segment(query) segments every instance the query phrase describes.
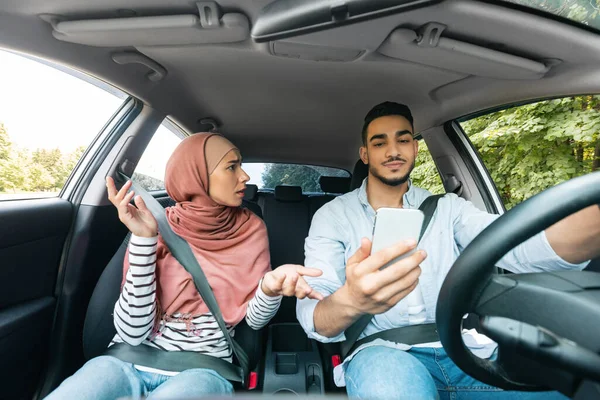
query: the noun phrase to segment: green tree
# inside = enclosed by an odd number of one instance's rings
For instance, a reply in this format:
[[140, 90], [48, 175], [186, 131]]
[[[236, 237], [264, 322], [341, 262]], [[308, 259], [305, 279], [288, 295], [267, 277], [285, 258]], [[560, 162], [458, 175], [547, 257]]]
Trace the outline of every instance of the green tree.
[[279, 185], [286, 185], [301, 186], [304, 193], [305, 192], [320, 192], [321, 190], [319, 183], [319, 179], [321, 175], [316, 168], [303, 165], [283, 164], [267, 164], [262, 174], [263, 185], [267, 188], [274, 188]]
[[163, 181], [159, 179], [154, 178], [147, 175], [136, 172], [134, 172], [132, 176], [132, 180], [141, 185], [146, 191], [150, 191], [163, 190], [165, 189], [165, 185]]
[[33, 165], [30, 171], [32, 178], [32, 182], [37, 182], [33, 185], [43, 191], [59, 191], [62, 187], [61, 182], [64, 183], [65, 173], [63, 166], [64, 161], [62, 152], [57, 148], [55, 149], [38, 149], [33, 152], [31, 158]]
[[65, 164], [65, 170], [67, 170], [69, 174], [73, 171], [77, 163], [80, 159], [85, 151], [87, 147], [85, 146], [78, 146], [73, 152], [69, 154], [65, 161], [64, 166]]
[[22, 166], [19, 159], [18, 154], [14, 149], [7, 131], [4, 124], [0, 123], [0, 192], [10, 191], [14, 192], [21, 189], [24, 183], [25, 177], [22, 171]]
[[72, 153], [63, 154], [60, 149], [37, 149], [32, 152], [26, 149], [20, 149], [12, 144], [5, 126], [0, 123], [0, 192], [7, 191], [17, 192], [22, 191], [60, 191], [85, 150], [85, 146], [78, 147]]
[[29, 168], [25, 188], [29, 191], [33, 192], [52, 191], [56, 190], [56, 182], [51, 172], [46, 169], [43, 165], [37, 164], [32, 164]]
[[513, 3], [542, 10], [558, 16], [588, 25], [596, 27], [600, 26], [599, 16], [600, 4], [600, 0], [506, 0]]
[[15, 192], [18, 190], [22, 190], [25, 182], [25, 175], [22, 168], [17, 159], [13, 158], [8, 158], [10, 159], [0, 160], [0, 192], [4, 192], [9, 191]]
[[427, 190], [434, 194], [441, 194], [445, 192], [439, 173], [425, 142], [421, 141], [419, 144], [419, 150], [417, 158], [415, 161], [415, 167], [411, 174], [411, 181], [416, 186]]
[[11, 143], [10, 138], [6, 129], [3, 123], [0, 123], [0, 160], [6, 160], [9, 158], [11, 150]]
[[346, 170], [328, 167], [312, 166], [309, 167], [311, 168], [318, 172], [320, 176], [337, 177], [350, 177], [350, 173]]
[[39, 149], [35, 150], [32, 154], [32, 162], [40, 165], [45, 167], [46, 169], [51, 170], [55, 169], [61, 164], [62, 158], [62, 154], [59, 148], [55, 149]]
[[540, 102], [512, 108], [479, 117], [461, 124], [480, 154], [484, 163], [488, 168], [507, 209], [544, 190], [561, 182], [600, 169], [600, 96], [578, 96]]
[[[85, 150], [86, 146], [80, 146], [70, 154], [63, 154], [60, 149], [38, 149], [33, 152], [31, 156], [31, 181], [31, 185], [39, 190], [60, 191], [63, 187]], [[38, 189], [43, 187], [47, 189]]]
[[86, 149], [86, 146], [78, 146], [73, 152], [68, 154], [61, 159], [60, 165], [56, 167], [54, 176], [56, 180], [56, 184], [57, 190], [61, 190], [64, 186], [68, 178], [74, 170], [76, 165], [82, 156]]

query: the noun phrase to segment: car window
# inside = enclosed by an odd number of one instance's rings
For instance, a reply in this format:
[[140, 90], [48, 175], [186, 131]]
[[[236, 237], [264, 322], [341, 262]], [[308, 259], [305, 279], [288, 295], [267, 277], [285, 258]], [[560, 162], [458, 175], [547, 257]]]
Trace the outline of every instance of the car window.
[[164, 179], [164, 175], [167, 162], [173, 152], [184, 136], [184, 133], [175, 125], [168, 120], [165, 120], [156, 131], [145, 150], [135, 169], [132, 179], [141, 185], [145, 190], [150, 191], [165, 190]]
[[243, 168], [250, 177], [249, 184], [256, 184], [261, 189], [266, 189], [271, 190], [280, 185], [284, 185], [301, 186], [304, 193], [323, 193], [319, 183], [320, 176], [343, 177], [351, 177], [350, 173], [345, 170], [336, 168], [297, 164], [269, 163], [244, 163]]
[[578, 23], [589, 26], [596, 29], [600, 29], [600, 0], [509, 0], [501, 0], [505, 2], [527, 7], [551, 14]]
[[479, 153], [497, 187], [506, 209], [510, 209], [521, 202], [542, 191], [559, 183], [600, 169], [600, 96], [589, 95], [561, 98], [522, 105], [483, 115], [461, 122], [462, 127]]
[[58, 196], [81, 156], [126, 98], [125, 94], [93, 78], [67, 68], [0, 49], [0, 201]]
[[419, 140], [419, 146], [418, 155], [415, 161], [415, 167], [410, 175], [412, 183], [416, 186], [427, 190], [434, 194], [441, 194], [445, 193], [441, 178], [431, 155], [424, 140]]

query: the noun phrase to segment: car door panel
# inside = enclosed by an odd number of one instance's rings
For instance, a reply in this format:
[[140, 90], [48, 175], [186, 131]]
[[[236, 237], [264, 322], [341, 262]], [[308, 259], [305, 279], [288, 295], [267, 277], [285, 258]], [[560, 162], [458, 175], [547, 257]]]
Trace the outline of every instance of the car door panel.
[[[127, 233], [127, 228], [119, 221], [116, 208], [112, 205], [104, 206], [81, 205], [78, 209], [68, 250], [60, 291], [60, 303], [57, 307], [53, 333], [50, 343], [50, 364], [41, 389], [42, 396], [46, 395], [55, 388], [68, 376], [75, 372], [85, 361], [83, 350], [83, 328], [90, 298], [97, 282], [108, 263], [118, 250]], [[165, 191], [157, 191], [152, 194], [164, 206], [169, 206], [174, 204]]]
[[56, 198], [48, 199], [9, 201], [0, 202], [0, 371], [1, 399], [31, 398], [47, 356], [50, 331], [54, 314], [56, 301], [54, 293], [59, 265], [64, 243], [69, 231], [72, 218], [72, 205], [67, 201]]
[[39, 299], [29, 301], [0, 311], [0, 368], [3, 372], [0, 380], [2, 387], [0, 398], [5, 399], [30, 399], [36, 387], [43, 366], [47, 356], [48, 342], [48, 333], [51, 329], [55, 306], [55, 299], [51, 297], [44, 297]]

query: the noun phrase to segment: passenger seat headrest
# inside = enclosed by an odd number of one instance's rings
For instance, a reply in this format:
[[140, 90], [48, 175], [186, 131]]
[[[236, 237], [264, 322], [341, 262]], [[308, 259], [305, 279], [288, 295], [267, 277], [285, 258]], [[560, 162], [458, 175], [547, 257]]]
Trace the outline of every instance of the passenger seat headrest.
[[340, 177], [320, 176], [319, 183], [322, 191], [326, 193], [341, 194], [347, 193], [349, 191], [351, 180], [351, 178], [347, 177]]
[[350, 191], [354, 190], [361, 187], [363, 181], [368, 175], [368, 165], [364, 164], [360, 158], [356, 163], [354, 168], [350, 186]]
[[299, 186], [276, 186], [275, 189], [274, 196], [275, 200], [285, 202], [299, 202], [303, 200], [302, 193], [302, 188]]
[[253, 184], [246, 184], [246, 189], [244, 193], [244, 200], [249, 201], [255, 201], [257, 196], [258, 190], [258, 186]]

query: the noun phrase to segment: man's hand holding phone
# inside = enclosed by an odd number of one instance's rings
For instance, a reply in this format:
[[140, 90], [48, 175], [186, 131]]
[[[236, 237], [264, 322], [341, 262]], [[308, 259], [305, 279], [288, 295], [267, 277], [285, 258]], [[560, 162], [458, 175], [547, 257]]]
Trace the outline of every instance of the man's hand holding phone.
[[362, 238], [360, 247], [353, 256], [349, 258], [346, 264], [346, 281], [340, 289], [317, 304], [313, 318], [315, 329], [318, 333], [327, 337], [334, 337], [345, 330], [364, 314], [376, 315], [386, 312], [411, 293], [408, 299], [409, 317], [416, 323], [422, 323], [424, 304], [413, 306], [414, 316], [411, 312], [411, 304], [416, 303], [415, 298], [422, 304], [422, 298], [416, 290], [421, 270], [420, 265], [427, 256], [424, 250], [415, 250], [423, 222], [423, 214], [420, 210], [380, 209], [377, 213], [376, 222], [374, 228], [373, 243], [367, 238]]
[[405, 240], [370, 255], [372, 244], [370, 240], [363, 238], [359, 250], [348, 260], [346, 268], [346, 281], [341, 290], [347, 301], [356, 309], [358, 316], [365, 314], [380, 314], [386, 312], [411, 292], [417, 285], [421, 270], [419, 265], [426, 257], [425, 251], [419, 250], [407, 257], [401, 259], [381, 271], [381, 268], [396, 258], [413, 250], [418, 243], [413, 239]]

